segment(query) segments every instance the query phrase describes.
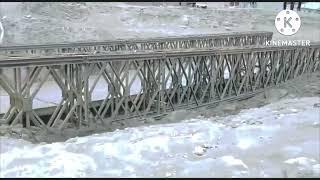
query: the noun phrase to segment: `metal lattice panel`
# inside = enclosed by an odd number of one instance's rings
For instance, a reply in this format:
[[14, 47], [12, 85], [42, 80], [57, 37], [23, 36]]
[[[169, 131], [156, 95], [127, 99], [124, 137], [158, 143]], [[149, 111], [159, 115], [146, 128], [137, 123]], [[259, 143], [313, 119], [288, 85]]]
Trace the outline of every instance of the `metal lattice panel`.
[[[216, 49], [195, 49], [182, 51], [146, 52], [119, 54], [80, 56], [17, 58], [9, 58], [0, 60], [0, 86], [10, 97], [10, 106], [6, 113], [0, 115], [1, 122], [12, 125], [20, 123], [27, 127], [38, 126], [47, 129], [63, 129], [69, 127], [90, 127], [127, 118], [136, 117], [142, 118], [148, 115], [156, 115], [182, 108], [189, 108], [201, 106], [216, 102], [244, 96], [281, 83], [305, 73], [313, 72], [320, 69], [320, 45], [313, 45], [309, 47], [269, 47]], [[61, 99], [45, 119], [37, 109], [33, 107], [35, 98], [49, 77], [55, 82], [61, 91]], [[106, 96], [98, 100], [93, 100], [93, 93], [99, 81], [105, 82], [106, 87], [102, 89]], [[12, 79], [3, 71], [11, 71]]]

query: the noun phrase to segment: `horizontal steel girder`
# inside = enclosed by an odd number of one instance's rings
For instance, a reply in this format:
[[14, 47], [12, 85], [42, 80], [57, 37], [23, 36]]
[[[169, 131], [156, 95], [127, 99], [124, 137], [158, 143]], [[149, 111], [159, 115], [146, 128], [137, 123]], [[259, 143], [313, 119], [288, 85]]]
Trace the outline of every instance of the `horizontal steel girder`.
[[261, 32], [256, 32], [229, 33], [223, 34], [199, 35], [180, 36], [176, 36], [161, 38], [135, 39], [118, 40], [98, 42], [82, 42], [58, 44], [34, 45], [30, 45], [26, 46], [22, 45], [18, 46], [10, 46], [0, 47], [0, 54], [12, 55], [21, 54], [49, 55], [64, 54], [98, 53], [102, 53], [120, 51], [136, 51], [159, 50], [178, 49], [201, 48], [223, 47], [232, 46], [260, 45], [264, 45], [266, 41], [270, 41], [272, 38], [272, 32]]
[[124, 61], [137, 60], [146, 60], [157, 59], [167, 57], [184, 57], [212, 55], [226, 54], [257, 53], [262, 53], [272, 51], [294, 51], [302, 49], [317, 49], [320, 47], [320, 43], [309, 46], [285, 46], [277, 47], [279, 46], [271, 47], [261, 46], [255, 47], [249, 46], [243, 47], [213, 48], [209, 49], [205, 48], [199, 49], [199, 48], [179, 50], [172, 50], [137, 52], [126, 52], [94, 55], [90, 54], [80, 55], [72, 55], [50, 56], [31, 56], [18, 57], [0, 56], [0, 67], [8, 67], [31, 66], [56, 65], [67, 64], [95, 63], [98, 62]]

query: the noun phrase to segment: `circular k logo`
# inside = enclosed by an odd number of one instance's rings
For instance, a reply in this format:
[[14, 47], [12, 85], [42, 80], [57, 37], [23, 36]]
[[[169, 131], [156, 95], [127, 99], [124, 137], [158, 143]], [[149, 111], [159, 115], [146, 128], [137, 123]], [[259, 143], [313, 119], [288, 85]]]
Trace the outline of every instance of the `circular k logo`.
[[295, 34], [299, 29], [301, 24], [301, 20], [298, 14], [295, 12], [291, 10], [281, 10], [283, 11], [279, 12], [275, 19], [275, 26], [279, 33], [288, 36]]

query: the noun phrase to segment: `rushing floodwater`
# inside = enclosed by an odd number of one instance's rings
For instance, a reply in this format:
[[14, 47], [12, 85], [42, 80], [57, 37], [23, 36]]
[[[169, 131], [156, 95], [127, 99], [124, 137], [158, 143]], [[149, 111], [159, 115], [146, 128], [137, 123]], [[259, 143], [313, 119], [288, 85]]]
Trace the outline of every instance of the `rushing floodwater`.
[[32, 144], [23, 140], [18, 140], [6, 137], [0, 137], [1, 152], [0, 157], [1, 164], [0, 177], [118, 177], [285, 177], [320, 177], [320, 140], [319, 123], [320, 117], [319, 108], [314, 105], [320, 101], [319, 96], [311, 98], [288, 99], [259, 108], [244, 110], [240, 114], [221, 118], [217, 117], [207, 119], [200, 117], [178, 123], [129, 128], [112, 132], [71, 139], [65, 142], [46, 144]]
[[164, 36], [171, 35], [203, 34], [207, 33], [211, 34], [218, 33], [246, 31], [270, 31], [274, 33], [274, 39], [302, 39], [314, 41], [320, 41], [320, 35], [319, 31], [320, 21], [320, 14], [316, 13], [298, 12], [302, 22], [301, 28], [295, 35], [289, 36], [284, 36], [278, 33], [274, 25], [274, 19], [281, 9], [283, 3], [257, 3], [257, 8], [233, 8], [225, 7], [223, 3], [208, 3], [208, 9], [195, 8], [182, 6], [151, 6], [135, 4], [117, 3], [67, 3], [63, 2], [57, 3], [52, 3], [34, 2], [30, 3], [12, 2], [0, 3], [0, 17], [6, 32], [3, 39], [4, 45], [14, 44], [47, 43], [54, 43], [95, 40], [99, 41], [108, 39]]

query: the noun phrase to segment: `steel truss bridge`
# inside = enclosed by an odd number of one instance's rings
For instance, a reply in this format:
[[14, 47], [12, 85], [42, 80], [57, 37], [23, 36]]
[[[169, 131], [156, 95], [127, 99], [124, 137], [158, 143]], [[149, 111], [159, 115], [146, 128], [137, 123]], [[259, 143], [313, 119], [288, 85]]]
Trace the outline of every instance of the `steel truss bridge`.
[[[0, 86], [10, 97], [10, 106], [5, 113], [0, 114], [0, 123], [9, 125], [22, 124], [27, 128], [34, 126], [53, 132], [63, 132], [66, 128], [83, 129], [93, 129], [98, 126], [106, 126], [111, 122], [133, 118], [143, 118], [149, 116], [158, 116], [179, 109], [190, 109], [213, 104], [223, 101], [244, 98], [304, 74], [320, 70], [320, 44], [314, 44], [308, 47], [299, 46], [291, 47], [269, 47], [263, 46], [264, 40], [269, 38], [270, 33], [261, 33], [259, 38], [254, 32], [252, 35], [239, 33], [227, 35], [223, 34], [225, 44], [216, 43], [209, 38], [216, 37], [218, 42], [222, 42], [219, 36], [210, 36], [189, 37], [162, 39], [161, 43], [154, 40], [137, 41], [138, 52], [125, 49], [121, 53], [108, 51], [108, 48], [101, 48], [110, 43], [90, 44], [74, 44], [34, 46], [1, 47], [0, 51], [3, 51], [0, 62]], [[61, 99], [59, 103], [44, 114], [40, 110], [33, 107], [33, 102], [35, 97], [50, 76], [59, 87]], [[99, 100], [92, 100], [93, 93], [100, 79], [107, 83], [107, 88], [102, 89], [105, 96]], [[26, 51], [30, 53], [22, 57], [12, 57], [7, 54], [20, 54], [16, 51]], [[146, 51], [143, 45], [152, 42], [157, 45]], [[179, 46], [185, 42], [191, 41], [189, 38], [198, 45], [186, 46]], [[92, 49], [100, 49], [105, 49], [104, 53], [92, 54]], [[78, 55], [62, 54], [76, 51], [75, 50], [86, 54]], [[160, 46], [160, 43], [170, 44], [170, 41], [177, 45]], [[52, 50], [59, 54], [42, 54]], [[138, 83], [138, 87], [133, 93], [132, 90]], [[155, 51], [158, 47], [162, 47], [161, 51]], [[130, 43], [124, 41], [125, 47]], [[83, 47], [91, 47], [90, 51]]]

